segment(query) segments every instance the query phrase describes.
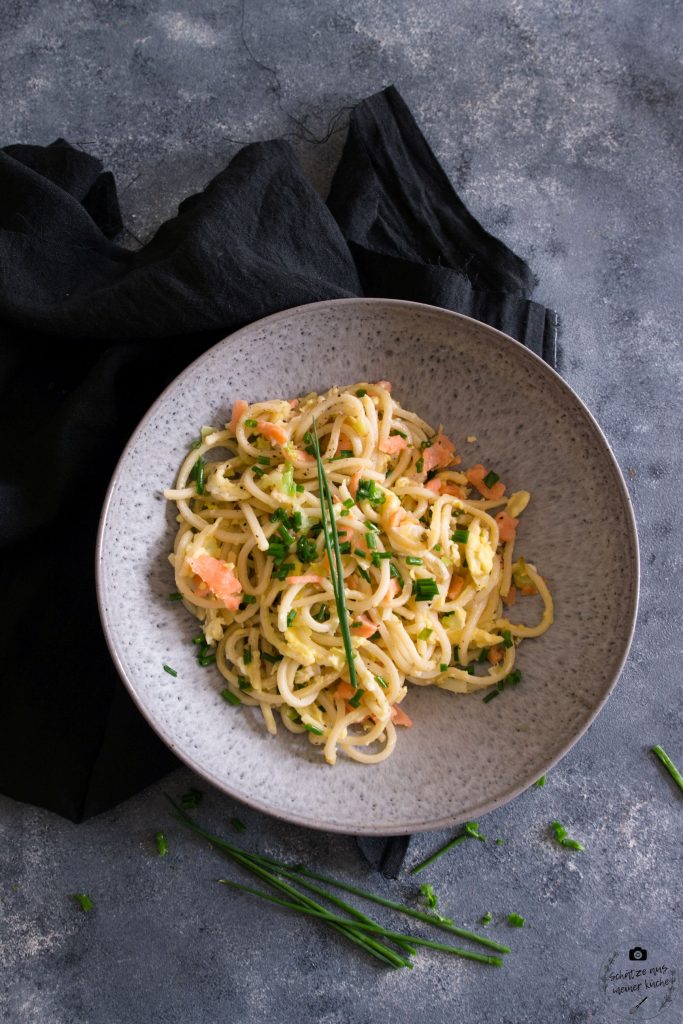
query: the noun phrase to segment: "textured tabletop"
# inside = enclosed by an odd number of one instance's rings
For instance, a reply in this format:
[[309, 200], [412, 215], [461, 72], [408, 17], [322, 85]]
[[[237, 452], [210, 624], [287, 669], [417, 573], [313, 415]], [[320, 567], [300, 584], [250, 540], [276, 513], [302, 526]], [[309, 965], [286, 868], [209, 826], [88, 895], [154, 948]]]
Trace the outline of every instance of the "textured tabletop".
[[[653, 1019], [672, 1024], [683, 1021], [683, 991], [659, 1011], [667, 986], [642, 987], [628, 1004], [600, 974], [612, 955], [643, 946], [661, 981], [682, 958], [681, 824], [683, 797], [648, 750], [658, 742], [683, 763], [680, 678], [681, 480], [681, 123], [680, 8], [674, 0], [626, 0], [614, 5], [542, 0], [393, 0], [229, 2], [176, 0], [13, 0], [0, 6], [0, 142], [50, 143], [58, 135], [100, 157], [117, 177], [130, 246], [146, 239], [186, 195], [202, 187], [245, 142], [286, 134], [318, 188], [325, 191], [344, 138], [345, 109], [392, 81], [398, 86], [463, 199], [482, 223], [528, 260], [540, 278], [535, 298], [559, 311], [562, 324], [560, 371], [600, 421], [624, 472], [638, 518], [642, 563], [641, 605], [635, 639], [619, 685], [593, 726], [546, 781], [479, 822], [487, 843], [465, 842], [422, 875], [440, 895], [440, 909], [470, 927], [490, 910], [490, 934], [515, 947], [503, 971], [423, 951], [413, 971], [386, 971], [321, 926], [215, 885], [230, 870], [217, 854], [171, 821], [163, 795], [197, 785], [205, 791], [201, 817], [227, 833], [235, 813], [248, 825], [243, 842], [411, 902], [418, 886], [406, 873], [392, 883], [371, 872], [352, 839], [295, 829], [240, 807], [182, 771], [109, 813], [78, 827], [45, 812], [0, 799], [0, 1021], [15, 1024], [168, 1024], [277, 1022], [363, 1024], [389, 1020], [414, 1024], [564, 1024]], [[548, 826], [557, 817], [587, 846], [584, 854], [564, 849], [550, 837]], [[415, 837], [406, 864], [416, 863], [452, 833]], [[67, 894], [89, 892], [96, 908], [85, 915]], [[158, 858], [152, 836], [163, 827], [171, 853]], [[516, 930], [504, 921], [510, 911], [525, 915], [526, 927]]]

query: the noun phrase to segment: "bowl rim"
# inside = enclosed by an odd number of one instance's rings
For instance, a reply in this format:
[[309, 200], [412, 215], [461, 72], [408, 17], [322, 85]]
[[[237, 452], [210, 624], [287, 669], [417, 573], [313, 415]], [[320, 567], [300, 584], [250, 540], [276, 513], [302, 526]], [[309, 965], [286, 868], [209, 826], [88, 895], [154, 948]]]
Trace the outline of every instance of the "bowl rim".
[[[209, 359], [217, 347], [239, 342], [244, 334], [262, 325], [272, 325], [304, 313], [334, 307], [387, 307], [434, 313], [472, 324], [515, 346], [520, 357], [531, 362], [572, 397], [608, 458], [622, 500], [631, 547], [630, 602], [627, 619], [627, 634], [621, 655], [604, 694], [592, 709], [587, 719], [556, 755], [543, 765], [540, 775], [546, 774], [570, 751], [591, 726], [611, 695], [622, 672], [631, 647], [636, 625], [640, 588], [640, 556], [635, 513], [624, 477], [604, 432], [584, 402], [560, 374], [539, 356], [514, 338], [482, 321], [442, 307], [401, 299], [356, 296], [301, 304], [252, 321], [216, 342], [180, 371], [152, 403], [129, 437], [115, 466], [100, 513], [95, 552], [95, 570], [98, 611], [108, 649], [120, 677], [134, 703], [152, 729], [184, 764], [226, 795], [260, 812], [301, 827], [347, 835], [387, 836], [442, 830], [463, 823], [466, 817], [447, 815], [418, 824], [374, 826], [370, 823], [358, 825], [330, 822], [321, 823], [312, 818], [273, 807], [264, 801], [244, 795], [218, 776], [195, 761], [191, 754], [179, 748], [139, 696], [122, 663], [105, 606], [103, 570], [103, 551], [109, 508], [122, 468], [131, 448], [168, 394], [175, 388], [180, 377]], [[526, 790], [533, 781], [511, 787], [497, 796], [478, 805], [467, 817], [478, 818], [509, 802]]]

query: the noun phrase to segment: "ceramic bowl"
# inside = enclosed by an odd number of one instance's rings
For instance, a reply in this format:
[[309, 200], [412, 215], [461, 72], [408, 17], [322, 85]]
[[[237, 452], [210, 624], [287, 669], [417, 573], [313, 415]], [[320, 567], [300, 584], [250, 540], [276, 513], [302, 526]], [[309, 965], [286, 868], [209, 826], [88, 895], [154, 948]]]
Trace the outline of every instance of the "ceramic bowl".
[[[136, 429], [117, 467], [103, 509], [97, 556], [100, 611], [112, 656], [130, 693], [150, 724], [181, 759], [218, 788], [261, 810], [301, 825], [340, 832], [386, 835], [438, 829], [477, 817], [513, 798], [555, 764], [581, 736], [611, 693], [629, 648], [637, 606], [638, 552], [634, 520], [624, 481], [603, 434], [583, 404], [557, 374], [520, 344], [480, 322], [430, 306], [380, 299], [347, 299], [312, 304], [282, 312], [241, 329], [202, 355], [165, 390]], [[379, 765], [367, 766], [340, 758], [335, 768], [325, 764], [318, 749], [280, 727], [277, 737], [267, 734], [256, 709], [234, 708], [219, 698], [222, 680], [217, 670], [198, 668], [191, 639], [198, 625], [182, 606], [167, 600], [175, 585], [167, 558], [175, 531], [175, 507], [162, 498], [201, 424], [223, 425], [236, 398], [251, 402], [376, 379], [389, 379], [401, 404], [448, 432], [467, 465], [479, 462], [495, 467], [511, 490], [527, 489], [533, 496], [519, 532], [517, 551], [535, 563], [550, 585], [556, 603], [556, 621], [550, 632], [521, 646], [517, 664], [523, 672], [523, 682], [486, 704], [480, 694], [462, 696], [432, 688], [411, 688], [404, 704], [415, 724], [400, 732], [395, 753]], [[162, 669], [166, 663], [179, 673], [174, 678]]]

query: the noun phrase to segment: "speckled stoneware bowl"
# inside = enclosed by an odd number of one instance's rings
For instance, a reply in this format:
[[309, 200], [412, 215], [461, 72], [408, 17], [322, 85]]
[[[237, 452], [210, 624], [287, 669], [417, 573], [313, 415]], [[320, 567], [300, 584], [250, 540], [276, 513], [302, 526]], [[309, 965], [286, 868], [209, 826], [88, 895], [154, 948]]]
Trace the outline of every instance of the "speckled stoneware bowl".
[[[187, 368], [153, 405], [132, 437], [115, 472], [103, 511], [98, 548], [98, 587], [101, 615], [113, 658], [137, 705], [157, 732], [181, 759], [219, 788], [254, 807], [302, 825], [339, 832], [389, 834], [437, 829], [476, 817], [514, 797], [561, 758], [589, 725], [613, 688], [630, 644], [637, 604], [638, 554], [634, 520], [623, 479], [604, 437], [585, 407], [558, 375], [518, 343], [479, 322], [430, 306], [378, 299], [347, 299], [302, 306], [254, 323], [222, 341]], [[201, 424], [224, 424], [237, 397], [251, 402], [376, 379], [389, 379], [400, 402], [435, 426], [442, 423], [469, 465], [479, 461], [498, 470], [510, 490], [527, 489], [534, 495], [520, 527], [518, 551], [533, 561], [550, 584], [556, 603], [556, 624], [543, 637], [523, 643], [518, 660], [523, 683], [486, 704], [479, 695], [461, 696], [431, 688], [411, 688], [405, 703], [415, 727], [400, 731], [395, 754], [375, 767], [340, 759], [333, 769], [307, 741], [280, 728], [275, 738], [266, 733], [256, 709], [235, 709], [219, 698], [222, 680], [217, 670], [198, 668], [191, 642], [197, 623], [180, 605], [167, 601], [174, 582], [167, 558], [175, 532], [174, 509], [163, 497]], [[536, 598], [521, 602], [531, 620], [538, 615]], [[176, 679], [161, 669], [164, 662], [178, 670]]]

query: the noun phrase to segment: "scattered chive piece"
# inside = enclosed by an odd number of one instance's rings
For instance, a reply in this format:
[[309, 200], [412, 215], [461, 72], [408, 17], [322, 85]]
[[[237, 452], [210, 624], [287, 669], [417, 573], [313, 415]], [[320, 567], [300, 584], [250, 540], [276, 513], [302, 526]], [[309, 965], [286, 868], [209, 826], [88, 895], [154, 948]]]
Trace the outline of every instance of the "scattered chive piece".
[[374, 532], [369, 532], [365, 535], [368, 548], [372, 550], [376, 549], [377, 542]]
[[424, 883], [420, 885], [420, 893], [425, 899], [426, 905], [432, 909], [436, 909], [438, 902], [438, 898], [434, 891], [430, 883]]
[[491, 488], [495, 483], [499, 481], [499, 476], [495, 472], [491, 471], [483, 478], [483, 482], [487, 488]]
[[380, 532], [380, 528], [374, 523], [370, 519], [364, 520], [364, 524], [368, 530], [375, 532]]
[[[386, 551], [381, 552], [377, 552], [377, 556], [378, 560], [384, 560], [388, 559], [392, 557], [392, 552]], [[373, 557], [374, 559], [374, 554]]]
[[407, 439], [407, 434], [404, 432], [396, 428], [392, 428], [390, 431], [390, 436], [399, 436], [404, 439]]
[[369, 572], [361, 566], [358, 566], [356, 571], [366, 582], [371, 583], [371, 578]]
[[417, 639], [425, 641], [429, 639], [433, 631], [431, 628], [425, 627], [417, 634]]
[[525, 918], [517, 913], [511, 913], [507, 915], [507, 920], [512, 926], [522, 928], [525, 924]]
[[201, 804], [203, 797], [203, 792], [193, 787], [180, 797], [180, 806], [185, 810], [196, 808]]
[[84, 912], [88, 912], [94, 908], [94, 904], [91, 898], [86, 893], [73, 893], [72, 896], [78, 903]]
[[378, 630], [369, 637], [370, 640], [376, 640], [381, 638], [381, 634], [379, 630]]
[[407, 556], [405, 560], [407, 564], [412, 566], [423, 565], [423, 560], [421, 557], [413, 556]]
[[351, 542], [342, 542], [339, 546], [340, 553], [344, 555], [351, 553]]
[[361, 558], [365, 558], [367, 557], [367, 553], [362, 549], [358, 548], [353, 548], [353, 552], [357, 557]]
[[513, 641], [511, 633], [509, 629], [504, 629], [501, 634], [503, 641], [503, 645], [505, 648], [509, 648], [513, 646]]
[[260, 465], [269, 466], [270, 464], [270, 457], [264, 456], [258, 456], [257, 461]]
[[436, 544], [435, 543], [433, 550], [437, 552], [441, 552], [442, 548], [440, 543]]
[[253, 474], [257, 479], [261, 479], [265, 474], [265, 470], [258, 466], [254, 466], [253, 470]]
[[174, 677], [177, 677], [178, 674], [176, 670], [166, 664], [163, 664], [163, 668], [165, 672]]
[[485, 704], [489, 702], [499, 695], [500, 691], [497, 689], [491, 692], [485, 696], [482, 700]]
[[438, 593], [438, 588], [434, 578], [422, 578], [414, 581], [413, 586], [413, 593], [417, 601], [419, 602], [432, 600]]
[[464, 831], [439, 849], [411, 870], [411, 874], [418, 873], [431, 864], [456, 845], [470, 838], [474, 838], [484, 841], [485, 837], [478, 831], [478, 822], [466, 822], [463, 827]]
[[293, 522], [295, 530], [300, 530], [302, 525], [302, 514], [300, 510], [296, 510], [293, 514]]
[[504, 844], [504, 840], [501, 838], [497, 838], [495, 841], [496, 845], [498, 845], [500, 846]]
[[239, 705], [242, 703], [239, 697], [232, 693], [227, 687], [220, 691], [220, 696], [228, 703], [234, 706]]
[[349, 498], [343, 502], [343, 508], [348, 509], [352, 508], [355, 503], [353, 498]]
[[303, 723], [306, 730], [316, 735], [320, 735], [320, 736], [324, 735], [324, 731], [316, 728], [308, 723]]
[[560, 845], [572, 849], [580, 851], [584, 851], [585, 847], [579, 841], [569, 838], [565, 827], [558, 821], [553, 821], [551, 825], [555, 838]]
[[304, 484], [296, 483], [295, 486], [295, 491], [298, 493], [303, 493], [305, 490]]
[[458, 529], [453, 532], [451, 540], [455, 543], [467, 543], [469, 535], [469, 529]]
[[309, 537], [305, 536], [301, 536], [297, 542], [297, 556], [301, 562], [306, 563], [314, 561], [317, 556], [317, 550], [315, 542]]
[[348, 517], [350, 514], [350, 510], [347, 508], [342, 508], [340, 512], [340, 517]]
[[416, 471], [420, 473], [423, 471], [424, 464], [424, 460], [423, 458], [419, 458], [416, 463]]
[[247, 604], [251, 604], [256, 603], [256, 596], [251, 594], [243, 594], [242, 599], [242, 603]]
[[238, 675], [237, 680], [239, 688], [243, 691], [247, 691], [252, 689], [252, 685], [247, 677], [242, 675]]
[[384, 678], [378, 675], [374, 676], [376, 682], [383, 688], [386, 689], [388, 685], [384, 679]]
[[349, 699], [349, 703], [353, 708], [358, 708], [360, 703], [361, 699], [365, 692], [363, 689], [357, 689], [354, 695]]
[[205, 644], [205, 638], [202, 632], [191, 640], [194, 645]]
[[275, 664], [282, 660], [283, 656], [278, 654], [279, 655], [272, 655], [266, 652], [261, 652], [261, 658], [265, 661], [271, 664]]
[[250, 645], [245, 645], [243, 652], [243, 661], [245, 665], [251, 664], [252, 659], [252, 651]]
[[169, 850], [169, 846], [167, 838], [163, 832], [161, 830], [155, 834], [155, 840], [157, 851], [160, 857], [168, 854]]
[[194, 450], [200, 446], [202, 442], [202, 438], [197, 438], [192, 441], [189, 445], [189, 450]]
[[541, 788], [545, 786], [546, 782], [546, 776], [542, 775], [534, 784], [535, 787]]
[[204, 495], [204, 479], [206, 464], [202, 456], [199, 456], [196, 461], [189, 475], [189, 480], [194, 480], [197, 494]]
[[212, 664], [216, 663], [216, 659], [215, 655], [209, 655], [207, 656], [199, 656], [198, 662], [201, 667], [207, 667]]
[[321, 604], [317, 612], [313, 613], [312, 616], [317, 622], [322, 623], [330, 619], [330, 613], [329, 609], [326, 604]]
[[247, 427], [253, 428], [257, 426], [257, 420], [256, 420], [252, 418], [247, 418], [249, 419], [245, 419], [244, 424]]
[[[395, 578], [398, 582], [401, 587], [405, 586], [403, 577], [396, 566], [392, 561], [390, 564], [390, 577]], [[424, 599], [418, 597], [418, 601]]]
[[179, 592], [172, 592], [168, 596], [169, 601], [173, 602], [177, 602], [183, 600], [183, 595]]
[[364, 389], [360, 389], [355, 392], [356, 396], [357, 397], [361, 398], [366, 396], [368, 392]]
[[681, 790], [683, 790], [683, 776], [679, 770], [664, 750], [660, 745], [656, 745], [651, 748], [652, 753], [654, 753], [662, 763]]
[[289, 628], [293, 623], [296, 618], [297, 614], [296, 610], [292, 609], [287, 615], [286, 623]]
[[481, 925], [488, 925], [492, 921], [492, 917], [491, 913], [487, 911], [482, 917], [481, 920]]
[[478, 662], [483, 662], [487, 660], [488, 654], [488, 649], [483, 647], [477, 659]]
[[231, 817], [230, 822], [234, 830], [239, 833], [244, 833], [246, 830], [246, 826], [240, 819], [236, 817]]
[[282, 522], [277, 531], [278, 535], [281, 537], [285, 544], [290, 545], [294, 543], [294, 537]]

